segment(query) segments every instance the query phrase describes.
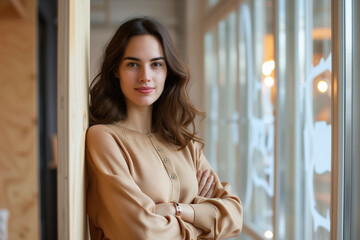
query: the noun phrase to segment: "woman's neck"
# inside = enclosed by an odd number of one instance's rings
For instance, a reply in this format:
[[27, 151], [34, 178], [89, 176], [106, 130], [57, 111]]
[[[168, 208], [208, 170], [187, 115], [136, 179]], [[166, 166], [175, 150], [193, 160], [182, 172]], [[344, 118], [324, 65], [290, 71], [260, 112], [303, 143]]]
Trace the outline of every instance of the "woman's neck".
[[127, 116], [125, 120], [121, 121], [121, 125], [129, 129], [146, 134], [150, 133], [152, 130], [152, 106], [148, 107], [136, 108], [131, 107], [127, 109]]

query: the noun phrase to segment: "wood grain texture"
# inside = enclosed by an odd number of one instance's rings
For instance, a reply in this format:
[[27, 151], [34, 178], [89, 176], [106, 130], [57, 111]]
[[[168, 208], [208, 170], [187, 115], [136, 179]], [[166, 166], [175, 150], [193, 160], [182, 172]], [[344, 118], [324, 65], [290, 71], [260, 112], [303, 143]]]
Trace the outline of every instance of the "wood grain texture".
[[85, 195], [86, 186], [84, 152], [85, 154], [85, 136], [88, 125], [88, 106], [89, 50], [90, 8], [90, 0], [81, 0], [77, 1], [65, 0], [59, 2], [59, 8], [58, 73], [58, 225], [59, 239], [76, 240], [86, 239], [87, 235]]
[[[9, 210], [8, 231], [8, 239], [39, 239], [39, 185], [38, 140], [37, 99], [36, 32], [36, 0], [28, 0], [24, 6], [24, 19], [20, 18], [10, 11], [7, 16], [2, 16], [0, 20], [0, 116], [0, 207]], [[8, 5], [0, 5], [6, 9], [0, 9], [6, 11]]]

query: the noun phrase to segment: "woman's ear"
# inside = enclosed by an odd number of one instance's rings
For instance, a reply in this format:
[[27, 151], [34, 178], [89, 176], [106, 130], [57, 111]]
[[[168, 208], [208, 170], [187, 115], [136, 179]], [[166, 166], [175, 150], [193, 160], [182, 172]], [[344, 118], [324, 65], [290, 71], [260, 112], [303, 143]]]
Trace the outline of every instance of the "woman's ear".
[[119, 74], [117, 70], [114, 74], [115, 79], [116, 78], [119, 78]]

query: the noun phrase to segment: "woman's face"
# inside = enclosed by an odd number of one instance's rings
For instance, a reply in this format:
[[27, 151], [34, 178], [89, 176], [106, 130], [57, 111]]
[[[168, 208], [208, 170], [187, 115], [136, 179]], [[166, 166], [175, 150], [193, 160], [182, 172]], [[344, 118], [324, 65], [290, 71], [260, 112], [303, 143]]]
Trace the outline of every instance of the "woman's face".
[[139, 35], [130, 38], [126, 47], [124, 55], [120, 62], [118, 70], [118, 74], [121, 89], [125, 97], [127, 107], [128, 111], [132, 107], [149, 107], [159, 98], [163, 91], [166, 77], [167, 75], [167, 68], [161, 44], [157, 38], [151, 35]]

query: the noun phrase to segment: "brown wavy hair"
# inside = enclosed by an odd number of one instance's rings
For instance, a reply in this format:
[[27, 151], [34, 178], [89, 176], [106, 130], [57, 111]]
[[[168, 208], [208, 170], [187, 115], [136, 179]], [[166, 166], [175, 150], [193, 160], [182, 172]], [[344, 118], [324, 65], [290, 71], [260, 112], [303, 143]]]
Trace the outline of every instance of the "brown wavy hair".
[[103, 124], [107, 124], [123, 120], [127, 117], [127, 111], [124, 96], [120, 87], [119, 79], [115, 77], [120, 63], [130, 38], [137, 35], [144, 35], [149, 34], [154, 36], [160, 41], [165, 57], [167, 68], [167, 75], [163, 92], [157, 101], [153, 104], [152, 119], [152, 131], [158, 133], [166, 140], [177, 145], [181, 148], [185, 147], [192, 139], [202, 143], [202, 140], [196, 136], [196, 130], [194, 120], [197, 115], [205, 116], [204, 112], [197, 110], [191, 103], [186, 89], [190, 78], [188, 71], [180, 57], [167, 30], [157, 20], [147, 17], [139, 17], [127, 21], [120, 26], [108, 44], [104, 53], [102, 66], [100, 71], [90, 85], [90, 125]]

